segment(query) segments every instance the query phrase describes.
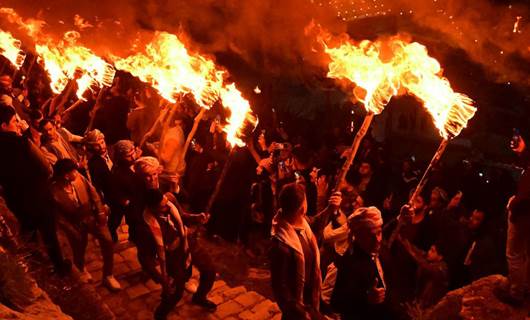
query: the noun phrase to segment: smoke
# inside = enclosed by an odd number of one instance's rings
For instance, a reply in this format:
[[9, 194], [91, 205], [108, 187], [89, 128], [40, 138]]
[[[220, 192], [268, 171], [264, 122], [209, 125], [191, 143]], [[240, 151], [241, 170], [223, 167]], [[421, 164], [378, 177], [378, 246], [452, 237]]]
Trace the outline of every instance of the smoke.
[[[347, 24], [344, 20], [355, 20], [363, 17], [384, 15], [397, 17], [399, 30], [400, 25], [406, 25], [408, 33], [421, 36], [428, 29], [439, 34], [438, 40], [465, 51], [474, 61], [483, 65], [495, 81], [530, 85], [530, 9], [522, 4], [507, 5], [495, 3], [490, 0], [414, 0], [334, 1], [335, 7], [331, 6], [329, 1], [311, 0], [243, 0], [136, 0], [92, 1], [51, 0], [41, 4], [25, 1], [4, 0], [1, 6], [14, 8], [21, 16], [46, 20], [44, 31], [59, 37], [68, 30], [76, 30], [82, 34], [81, 42], [99, 54], [124, 56], [132, 53], [146, 42], [154, 30], [158, 30], [187, 35], [189, 46], [202, 54], [227, 54], [237, 56], [249, 67], [264, 73], [287, 74], [299, 70], [323, 65], [322, 54], [313, 48], [314, 39], [304, 34], [304, 28], [313, 20], [332, 33], [345, 32]], [[387, 32], [381, 25], [373, 24], [374, 32]], [[357, 29], [349, 32], [362, 35], [366, 30]], [[411, 21], [418, 27], [411, 27], [404, 21]], [[513, 26], [520, 16], [516, 31]]]
[[411, 17], [416, 24], [438, 31], [443, 35], [442, 40], [458, 48], [465, 50], [472, 60], [482, 65], [489, 75], [493, 76], [493, 80], [503, 83], [510, 82], [526, 86], [530, 86], [530, 11], [527, 6], [512, 4], [496, 4], [489, 0], [443, 0], [427, 1], [399, 0], [400, 6], [408, 8], [413, 11]]
[[117, 55], [122, 56], [133, 53], [136, 47], [145, 44], [154, 30], [165, 31], [185, 36], [191, 48], [204, 54], [229, 53], [240, 57], [251, 67], [272, 72], [290, 72], [284, 66], [302, 61], [306, 62], [312, 58], [311, 41], [304, 34], [304, 28], [314, 19], [332, 30], [337, 30], [345, 25], [336, 21], [332, 11], [321, 9], [308, 0], [263, 1], [259, 0], [197, 0], [191, 1], [169, 0], [121, 0], [95, 3], [89, 0], [80, 1], [58, 0], [48, 1], [40, 6], [36, 4], [9, 0], [2, 3], [3, 7], [13, 7], [22, 17], [34, 17], [47, 21], [43, 31], [54, 35], [58, 38], [68, 30], [75, 30], [81, 33], [81, 42], [101, 55]]

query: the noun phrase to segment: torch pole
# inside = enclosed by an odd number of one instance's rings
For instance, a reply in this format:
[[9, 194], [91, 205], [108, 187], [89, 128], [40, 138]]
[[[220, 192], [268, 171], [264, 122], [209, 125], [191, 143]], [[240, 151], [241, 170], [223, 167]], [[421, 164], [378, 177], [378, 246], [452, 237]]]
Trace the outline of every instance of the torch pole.
[[339, 191], [340, 185], [344, 181], [351, 166], [355, 158], [361, 142], [365, 136], [369, 128], [374, 117], [374, 112], [368, 112], [364, 119], [364, 120], [355, 137], [351, 147], [351, 151], [344, 163], [338, 176], [335, 184], [334, 191], [335, 192]]
[[199, 124], [207, 109], [203, 108], [201, 108], [201, 109], [197, 116], [195, 117], [193, 126], [187, 137], [182, 154], [182, 159], [184, 159], [191, 143], [198, 129]]
[[[409, 207], [412, 207], [414, 199], [422, 192], [434, 167], [438, 164], [448, 145], [450, 140], [445, 137], [441, 142], [437, 150], [419, 182], [414, 191], [410, 197], [408, 203]], [[403, 225], [403, 219], [399, 219], [398, 215], [398, 223], [396, 227], [390, 236], [387, 245], [388, 248], [390, 248], [398, 235], [400, 230]]]
[[93, 108], [90, 114], [90, 120], [88, 125], [85, 131], [85, 135], [93, 128], [97, 111], [100, 109], [102, 103], [101, 101], [103, 97], [104, 91], [106, 91], [106, 87], [102, 87], [100, 91], [99, 91]]
[[226, 177], [229, 167], [230, 167], [233, 160], [233, 156], [235, 152], [236, 147], [234, 146], [231, 150], [227, 159], [225, 163], [222, 171], [218, 179], [217, 183], [213, 192], [210, 197], [205, 211], [206, 213], [210, 213], [211, 210], [215, 201], [216, 201], [218, 195], [221, 187]]
[[28, 78], [37, 60], [37, 55], [34, 55], [34, 56], [31, 61], [25, 73]]
[[422, 192], [428, 180], [430, 174], [435, 166], [439, 163], [440, 159], [444, 152], [449, 142], [449, 139], [443, 139], [440, 144], [437, 150], [425, 172], [409, 200], [408, 204], [411, 205], [416, 197]]

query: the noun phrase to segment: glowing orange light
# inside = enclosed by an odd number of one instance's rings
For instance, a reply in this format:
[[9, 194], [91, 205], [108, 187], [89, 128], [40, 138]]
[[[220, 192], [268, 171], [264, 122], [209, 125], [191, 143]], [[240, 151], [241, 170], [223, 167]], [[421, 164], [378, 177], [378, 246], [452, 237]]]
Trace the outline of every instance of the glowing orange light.
[[21, 42], [13, 37], [11, 33], [0, 30], [0, 54], [10, 61], [18, 70], [21, 67], [24, 61], [26, 56], [24, 52], [20, 50], [21, 46]]
[[358, 100], [364, 104], [367, 111], [377, 114], [381, 112], [392, 97], [402, 93], [409, 93], [422, 101], [424, 106], [432, 117], [435, 125], [439, 131], [441, 136], [445, 138], [455, 137], [466, 127], [468, 120], [474, 116], [476, 109], [473, 105], [473, 101], [466, 95], [454, 92], [448, 80], [442, 76], [442, 70], [437, 60], [429, 56], [426, 47], [416, 42], [410, 43], [396, 36], [385, 40], [370, 41], [366, 40], [358, 43], [348, 40], [344, 41], [337, 47], [329, 48], [324, 39], [325, 50], [331, 59], [328, 76], [337, 79], [347, 79], [355, 84], [354, 94]]

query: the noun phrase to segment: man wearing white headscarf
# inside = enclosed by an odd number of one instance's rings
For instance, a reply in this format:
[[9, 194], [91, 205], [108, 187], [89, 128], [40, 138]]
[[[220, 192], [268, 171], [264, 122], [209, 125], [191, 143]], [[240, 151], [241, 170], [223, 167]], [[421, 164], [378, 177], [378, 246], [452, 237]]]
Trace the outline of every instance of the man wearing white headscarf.
[[342, 315], [342, 319], [390, 319], [384, 304], [386, 296], [386, 284], [382, 266], [378, 256], [382, 241], [382, 228], [383, 220], [380, 211], [375, 207], [363, 207], [356, 210], [348, 219], [351, 243], [348, 249], [336, 264], [338, 270], [336, 284], [332, 296], [331, 303], [334, 310]]

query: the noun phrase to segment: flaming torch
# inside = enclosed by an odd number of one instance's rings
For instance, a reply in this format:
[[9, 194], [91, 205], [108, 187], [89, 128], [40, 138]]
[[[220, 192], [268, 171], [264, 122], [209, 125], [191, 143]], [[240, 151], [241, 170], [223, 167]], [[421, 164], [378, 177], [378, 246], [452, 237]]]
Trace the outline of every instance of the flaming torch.
[[[443, 138], [436, 152], [409, 200], [408, 206], [412, 206], [413, 201], [423, 190], [433, 169], [440, 160], [450, 140], [456, 137], [466, 127], [469, 120], [474, 116], [476, 109], [473, 105], [473, 101], [467, 96], [453, 91], [448, 80], [442, 76], [442, 70], [437, 60], [429, 56], [426, 48], [420, 44], [416, 43], [409, 44], [396, 40], [394, 44], [399, 50], [400, 83], [411, 94], [418, 98], [432, 117], [434, 124]], [[390, 237], [387, 246], [391, 247], [402, 225], [401, 220]]]
[[[231, 114], [228, 120], [228, 125], [223, 129], [227, 134], [227, 139], [232, 146], [245, 146], [241, 138], [243, 128], [246, 120], [253, 125], [257, 122], [250, 113], [250, 103], [242, 97], [241, 92], [232, 84], [225, 85], [224, 81], [225, 71], [219, 69], [213, 61], [196, 53], [191, 53], [183, 42], [176, 35], [164, 32], [156, 32], [151, 42], [146, 45], [143, 51], [125, 58], [113, 58], [117, 69], [126, 71], [137, 77], [143, 82], [150, 84], [163, 98], [171, 103], [176, 103], [180, 95], [191, 94], [195, 102], [202, 108], [195, 118], [194, 124], [187, 137], [182, 155], [184, 157], [197, 130], [199, 122], [205, 113], [216, 101], [220, 101], [223, 105], [231, 110]], [[208, 205], [208, 212], [217, 196], [224, 180], [235, 148], [232, 148], [230, 155], [224, 167]], [[162, 123], [161, 118], [170, 116], [171, 112], [162, 112], [160, 118], [156, 123]]]
[[115, 73], [114, 67], [85, 47], [76, 45], [76, 41], [79, 37], [79, 33], [71, 31], [66, 33], [63, 40], [55, 44], [40, 44], [36, 45], [36, 50], [44, 64], [45, 69], [49, 75], [51, 81], [50, 85], [53, 92], [59, 94], [64, 90], [70, 80], [75, 79], [78, 87], [76, 94], [79, 99], [84, 99], [83, 94], [89, 89], [96, 87], [100, 88], [106, 86], [111, 86]]
[[18, 71], [24, 62], [26, 55], [21, 49], [21, 42], [13, 37], [11, 33], [0, 30], [0, 54], [6, 58]]
[[330, 48], [322, 41], [325, 47], [325, 51], [331, 58], [329, 65], [328, 77], [338, 79], [347, 79], [356, 85], [353, 91], [355, 98], [363, 104], [367, 112], [363, 122], [355, 137], [349, 154], [337, 178], [334, 190], [338, 191], [340, 185], [345, 178], [354, 160], [360, 144], [372, 122], [374, 116], [382, 112], [390, 100], [397, 92], [399, 84], [394, 79], [393, 61], [384, 56], [383, 48], [383, 44], [380, 42], [363, 41], [357, 44], [352, 41], [347, 41], [335, 48]]
[[[130, 73], [157, 90], [162, 97], [171, 103], [176, 103], [179, 96], [186, 94], [192, 94], [196, 103], [202, 108], [196, 117], [193, 128], [187, 138], [183, 154], [187, 151], [203, 115], [219, 98], [220, 91], [223, 87], [223, 71], [217, 69], [213, 61], [198, 54], [190, 53], [184, 44], [176, 35], [164, 32], [156, 32], [151, 42], [146, 45], [143, 51], [125, 58], [114, 57], [116, 68]], [[171, 114], [167, 111], [161, 113], [160, 118], [155, 122], [155, 126], [163, 122], [162, 118]]]
[[406, 88], [408, 92], [412, 94], [422, 101], [424, 106], [431, 116], [435, 125], [443, 139], [440, 145], [408, 203], [411, 204], [414, 198], [421, 193], [427, 181], [428, 176], [434, 166], [438, 163], [450, 140], [459, 135], [462, 130], [466, 127], [469, 120], [474, 116], [476, 109], [473, 105], [473, 101], [467, 96], [460, 93], [454, 92], [448, 80], [442, 76], [442, 71], [440, 65], [437, 60], [429, 56], [425, 47], [417, 43], [407, 44], [399, 43], [402, 47], [403, 56], [401, 79], [402, 86]]
[[223, 169], [217, 182], [214, 190], [210, 197], [205, 211], [209, 214], [217, 197], [233, 159], [233, 154], [235, 153], [236, 147], [241, 147], [245, 146], [245, 142], [243, 141], [245, 128], [249, 127], [253, 130], [257, 124], [257, 120], [251, 111], [249, 101], [243, 98], [241, 93], [235, 86], [235, 84], [230, 84], [223, 88], [221, 92], [221, 100], [224, 106], [230, 109], [231, 114], [227, 121], [227, 125], [222, 129], [227, 135], [227, 140], [232, 147], [227, 160], [224, 165]]

